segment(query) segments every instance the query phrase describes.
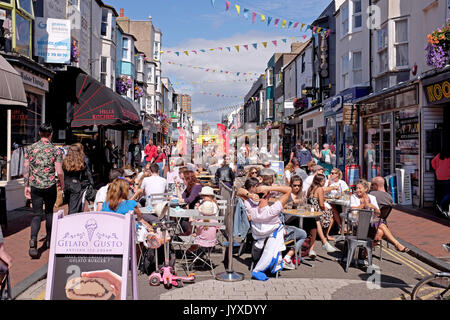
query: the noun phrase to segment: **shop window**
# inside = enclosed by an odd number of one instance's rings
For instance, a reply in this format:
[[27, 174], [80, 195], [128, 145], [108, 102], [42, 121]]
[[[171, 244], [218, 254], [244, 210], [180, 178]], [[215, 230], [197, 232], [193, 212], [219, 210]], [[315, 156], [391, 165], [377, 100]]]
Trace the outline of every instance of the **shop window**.
[[12, 143], [18, 144], [22, 146], [26, 146], [32, 144], [40, 139], [39, 136], [39, 127], [42, 121], [42, 115], [41, 96], [32, 93], [26, 92], [27, 97], [28, 105], [26, 110], [19, 109], [15, 110], [12, 110], [11, 121], [12, 132], [11, 133]]
[[11, 10], [0, 8], [0, 51], [11, 52], [12, 48], [13, 25], [12, 22]]
[[26, 56], [31, 57], [31, 50], [30, 43], [31, 39], [30, 30], [30, 21], [18, 14], [16, 14], [16, 31], [15, 35], [16, 39], [16, 43], [15, 50], [19, 53]]

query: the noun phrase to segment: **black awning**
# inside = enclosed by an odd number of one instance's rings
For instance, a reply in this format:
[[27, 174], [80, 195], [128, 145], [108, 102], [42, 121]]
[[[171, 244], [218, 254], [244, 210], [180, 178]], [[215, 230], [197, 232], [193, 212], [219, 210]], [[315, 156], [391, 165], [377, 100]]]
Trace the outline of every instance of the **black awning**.
[[22, 107], [27, 107], [27, 100], [22, 79], [20, 75], [8, 62], [1, 54], [0, 57], [0, 107], [12, 108], [17, 106]]
[[76, 79], [76, 99], [73, 105], [73, 115], [71, 123], [72, 128], [88, 127], [96, 125], [118, 130], [135, 130], [142, 129], [142, 124], [139, 116], [134, 108], [132, 103], [88, 75], [84, 74], [79, 74]]

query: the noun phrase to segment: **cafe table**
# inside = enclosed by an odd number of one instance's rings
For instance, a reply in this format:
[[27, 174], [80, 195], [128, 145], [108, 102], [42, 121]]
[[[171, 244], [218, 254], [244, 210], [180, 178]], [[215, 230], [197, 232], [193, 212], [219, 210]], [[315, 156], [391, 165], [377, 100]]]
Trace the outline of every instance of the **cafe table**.
[[340, 235], [336, 238], [335, 242], [344, 241], [345, 237], [344, 232], [347, 219], [346, 219], [348, 211], [350, 207], [350, 197], [346, 198], [345, 196], [343, 197], [338, 197], [340, 198], [334, 197], [326, 197], [325, 200], [328, 204], [333, 205], [338, 205], [342, 206], [342, 212], [341, 216], [342, 220], [341, 235]]
[[297, 209], [284, 209], [283, 212], [284, 215], [288, 215], [296, 217], [300, 218], [299, 219], [299, 228], [303, 230], [303, 219], [306, 218], [316, 218], [322, 216], [322, 212], [316, 211], [306, 211], [301, 208]]
[[181, 223], [182, 218], [194, 218], [197, 216], [201, 216], [201, 214], [198, 210], [194, 209], [182, 209], [178, 207], [176, 208], [170, 208], [169, 211], [169, 217], [173, 218], [176, 220], [177, 224], [177, 231], [178, 229], [181, 233], [182, 232], [182, 228]]

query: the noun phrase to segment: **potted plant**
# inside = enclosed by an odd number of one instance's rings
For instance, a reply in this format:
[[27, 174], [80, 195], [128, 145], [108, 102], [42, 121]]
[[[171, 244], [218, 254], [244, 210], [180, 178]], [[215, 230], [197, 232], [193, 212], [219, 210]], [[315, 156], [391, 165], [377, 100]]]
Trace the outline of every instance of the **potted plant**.
[[426, 48], [426, 62], [429, 66], [433, 66], [434, 68], [441, 69], [450, 62], [450, 19], [447, 19], [445, 26], [434, 31], [430, 34], [427, 35], [428, 42]]
[[116, 91], [121, 95], [122, 95], [126, 94], [128, 90], [132, 88], [133, 82], [131, 78], [127, 76], [121, 75], [123, 76], [119, 76], [116, 80]]

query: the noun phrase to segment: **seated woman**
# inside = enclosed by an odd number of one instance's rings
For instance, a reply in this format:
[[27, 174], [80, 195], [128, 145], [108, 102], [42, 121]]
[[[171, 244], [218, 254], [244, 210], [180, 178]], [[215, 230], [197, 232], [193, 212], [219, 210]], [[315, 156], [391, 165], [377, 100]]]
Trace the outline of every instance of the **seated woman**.
[[327, 229], [333, 217], [329, 205], [325, 203], [324, 198], [324, 194], [332, 188], [337, 188], [335, 187], [325, 188], [325, 176], [322, 174], [317, 174], [314, 178], [311, 185], [308, 190], [307, 195], [308, 202], [314, 206], [323, 213], [321, 217], [314, 220], [316, 221], [312, 221], [312, 219], [305, 219], [305, 224], [308, 224], [305, 228], [310, 230], [311, 237], [311, 244], [309, 254], [310, 257], [314, 259], [316, 255], [315, 251], [313, 250], [315, 242], [316, 235], [318, 234], [323, 244], [322, 247], [325, 251], [329, 252], [335, 252], [337, 249], [330, 244], [325, 236], [324, 237], [323, 228]]
[[[350, 202], [350, 207], [357, 209], [373, 209], [375, 213], [379, 216], [380, 212], [376, 198], [372, 195], [368, 194], [370, 187], [369, 183], [365, 180], [362, 179], [357, 182], [355, 193], [352, 196]], [[406, 252], [410, 251], [408, 247], [403, 246], [393, 235], [386, 225], [382, 221], [379, 225], [375, 224], [371, 224], [372, 234], [374, 234], [376, 229], [377, 231], [374, 237], [374, 241], [379, 241], [384, 238], [395, 246], [396, 250], [400, 252]]]
[[[330, 173], [328, 178], [327, 187], [337, 187], [338, 189], [331, 190], [327, 195], [331, 196], [339, 195], [349, 190], [349, 188], [346, 182], [342, 180], [343, 175], [341, 170], [337, 168], [333, 168]], [[341, 206], [331, 205], [331, 209], [333, 214], [333, 218], [329, 226], [326, 231], [326, 235], [327, 239], [332, 240], [336, 240], [329, 236], [330, 231], [335, 220], [341, 229], [342, 226], [341, 219], [340, 220], [339, 211], [343, 212]]]
[[[198, 180], [194, 172], [189, 170], [186, 170], [180, 175], [186, 188], [181, 194], [181, 185], [177, 182], [176, 186], [177, 191], [178, 201], [181, 204], [186, 204], [189, 209], [194, 209], [196, 204], [201, 200], [200, 193], [202, 189], [202, 185]], [[185, 234], [191, 234], [191, 226], [187, 218], [183, 218], [179, 220]]]
[[106, 200], [103, 204], [101, 211], [113, 212], [121, 214], [125, 214], [130, 211], [134, 211], [137, 216], [137, 221], [140, 222], [147, 227], [148, 230], [153, 230], [153, 228], [144, 220], [140, 211], [138, 207], [138, 203], [134, 200], [128, 200], [129, 184], [124, 178], [120, 177], [115, 180], [109, 184]]

